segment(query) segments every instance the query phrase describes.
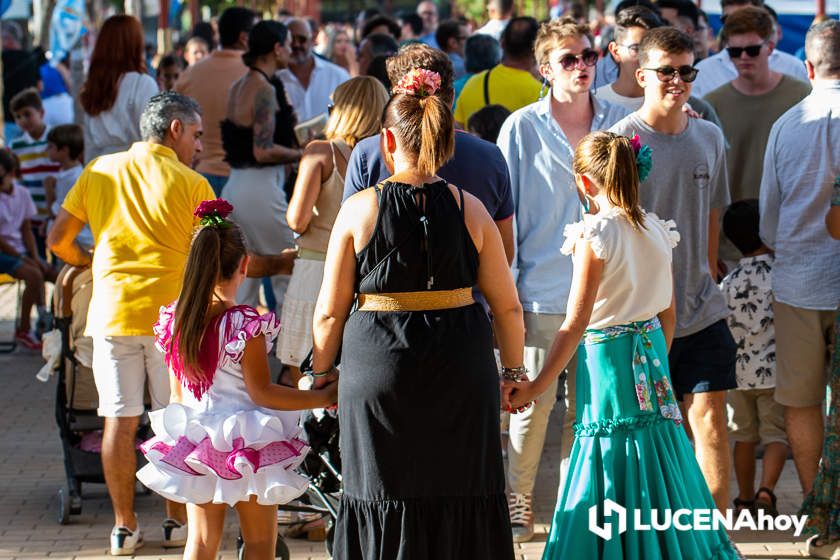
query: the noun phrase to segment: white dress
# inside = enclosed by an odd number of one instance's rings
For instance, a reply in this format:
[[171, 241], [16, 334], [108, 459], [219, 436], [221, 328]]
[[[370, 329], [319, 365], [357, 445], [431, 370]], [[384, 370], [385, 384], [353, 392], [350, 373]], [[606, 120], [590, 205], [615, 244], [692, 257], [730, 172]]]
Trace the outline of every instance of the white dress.
[[[301, 495], [308, 485], [307, 479], [293, 471], [303, 460], [309, 448], [300, 437], [299, 413], [295, 411], [279, 411], [260, 407], [254, 404], [247, 393], [240, 364], [246, 341], [264, 334], [268, 351], [279, 330], [275, 316], [271, 313], [262, 316], [250, 306], [234, 306], [221, 315], [213, 325], [218, 336], [218, 364], [209, 387], [204, 390], [191, 384], [179, 374], [177, 359], [167, 354], [167, 362], [184, 387], [182, 402], [151, 413], [150, 418], [155, 436], [140, 446], [149, 463], [137, 472], [138, 479], [146, 486], [170, 500], [183, 503], [224, 503], [232, 506], [253, 496], [263, 505], [287, 503]], [[154, 328], [156, 343], [161, 352], [171, 344], [175, 304], [161, 309], [159, 321]]]

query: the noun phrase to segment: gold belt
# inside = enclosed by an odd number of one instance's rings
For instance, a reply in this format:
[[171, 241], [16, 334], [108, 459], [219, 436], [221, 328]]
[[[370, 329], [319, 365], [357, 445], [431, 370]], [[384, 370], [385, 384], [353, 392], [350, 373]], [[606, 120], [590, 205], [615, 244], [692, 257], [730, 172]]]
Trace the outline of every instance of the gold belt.
[[383, 311], [387, 312], [404, 311], [428, 311], [464, 307], [474, 303], [471, 287], [452, 290], [408, 292], [395, 293], [358, 294], [358, 311]]
[[324, 252], [314, 250], [298, 247], [298, 258], [302, 259], [318, 261], [325, 261], [326, 253]]

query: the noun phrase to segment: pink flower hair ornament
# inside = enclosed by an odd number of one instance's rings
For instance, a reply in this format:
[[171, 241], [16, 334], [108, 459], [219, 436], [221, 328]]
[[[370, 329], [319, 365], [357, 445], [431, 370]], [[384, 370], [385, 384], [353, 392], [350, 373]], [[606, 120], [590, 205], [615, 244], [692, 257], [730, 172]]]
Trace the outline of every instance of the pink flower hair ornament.
[[201, 202], [194, 212], [194, 216], [199, 218], [201, 227], [211, 226], [225, 228], [230, 227], [231, 222], [226, 219], [233, 211], [233, 206], [227, 201], [220, 198], [212, 200], [206, 200]]
[[421, 68], [416, 68], [404, 75], [392, 90], [394, 94], [403, 94], [410, 95], [422, 98], [435, 95], [439, 89], [441, 84], [441, 76], [436, 72]]

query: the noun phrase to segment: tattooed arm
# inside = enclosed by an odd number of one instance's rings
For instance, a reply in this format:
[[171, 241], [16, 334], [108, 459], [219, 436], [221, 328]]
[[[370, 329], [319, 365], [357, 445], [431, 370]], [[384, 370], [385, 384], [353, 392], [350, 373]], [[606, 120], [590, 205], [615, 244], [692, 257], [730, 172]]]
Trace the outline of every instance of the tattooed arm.
[[253, 126], [254, 136], [253, 150], [256, 161], [260, 163], [275, 163], [279, 164], [296, 162], [301, 158], [302, 150], [285, 147], [274, 143], [275, 115], [277, 108], [274, 90], [270, 87], [261, 88], [256, 94], [254, 102], [254, 122]]

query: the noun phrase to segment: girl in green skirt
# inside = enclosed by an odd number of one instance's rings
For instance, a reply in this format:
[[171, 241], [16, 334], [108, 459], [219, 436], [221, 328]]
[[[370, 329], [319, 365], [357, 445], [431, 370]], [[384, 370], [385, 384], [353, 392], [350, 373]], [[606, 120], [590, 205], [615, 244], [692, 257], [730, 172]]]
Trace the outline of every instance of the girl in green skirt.
[[[543, 560], [602, 559], [718, 560], [738, 557], [722, 525], [710, 522], [715, 505], [681, 424], [682, 420], [671, 385], [667, 357], [675, 326], [671, 258], [679, 236], [672, 221], [666, 222], [638, 207], [640, 174], [649, 171], [651, 163], [650, 147], [639, 145], [638, 138], [631, 139], [608, 132], [588, 134], [577, 147], [573, 161], [576, 183], [586, 212], [581, 222], [567, 226], [563, 253], [574, 255], [574, 277], [566, 317], [538, 377], [532, 382], [505, 382], [504, 403], [515, 410], [538, 398], [555, 398], [543, 392], [564, 368], [576, 349], [578, 354], [576, 437], [571, 454], [569, 472], [555, 513]], [[685, 529], [694, 520], [694, 510], [707, 510], [702, 528]], [[608, 499], [626, 510], [624, 515], [603, 509]], [[673, 514], [682, 509], [693, 510], [673, 524]]]

